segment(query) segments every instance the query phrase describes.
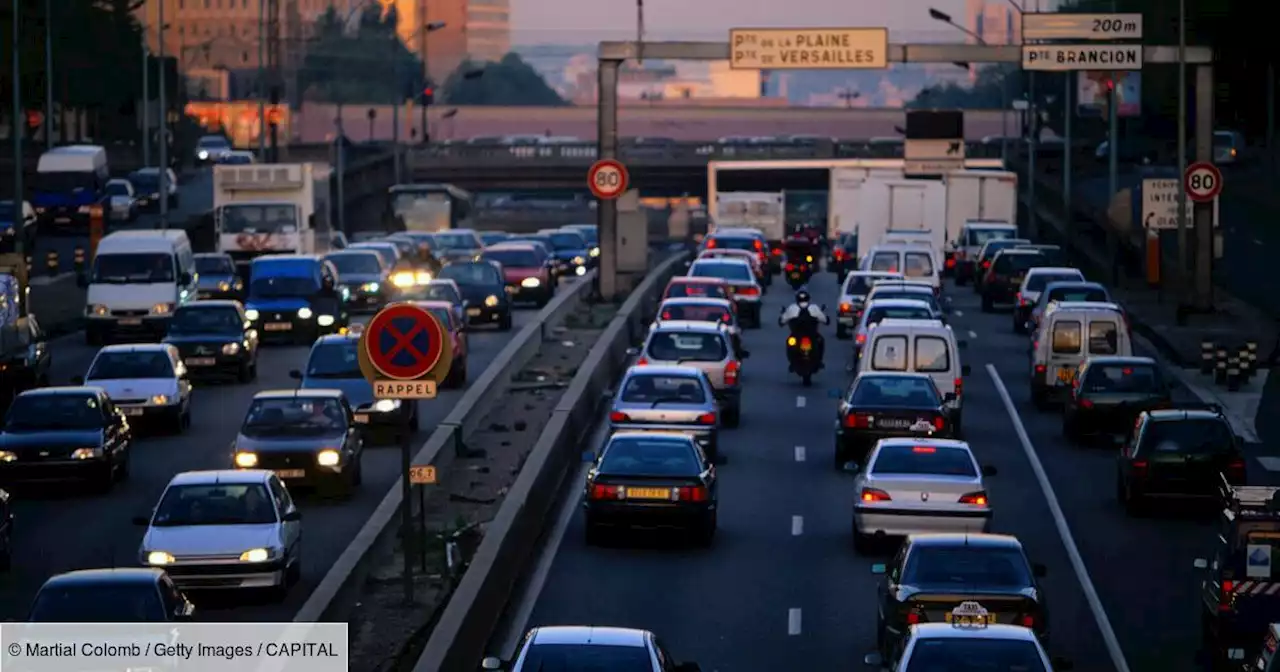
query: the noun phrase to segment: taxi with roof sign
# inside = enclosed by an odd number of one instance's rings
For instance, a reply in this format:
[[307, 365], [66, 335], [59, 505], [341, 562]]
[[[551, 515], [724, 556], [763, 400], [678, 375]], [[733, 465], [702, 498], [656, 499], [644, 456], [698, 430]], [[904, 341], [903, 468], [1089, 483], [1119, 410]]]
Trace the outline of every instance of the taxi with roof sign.
[[864, 657], [864, 663], [871, 667], [892, 672], [905, 672], [917, 670], [952, 669], [956, 660], [978, 669], [1015, 670], [1030, 672], [1061, 672], [1072, 669], [1072, 663], [1065, 658], [1049, 656], [1033, 631], [1025, 627], [997, 623], [989, 610], [978, 601], [965, 601], [948, 612], [944, 623], [924, 623], [910, 626], [907, 635], [887, 657], [880, 653], [872, 653]]

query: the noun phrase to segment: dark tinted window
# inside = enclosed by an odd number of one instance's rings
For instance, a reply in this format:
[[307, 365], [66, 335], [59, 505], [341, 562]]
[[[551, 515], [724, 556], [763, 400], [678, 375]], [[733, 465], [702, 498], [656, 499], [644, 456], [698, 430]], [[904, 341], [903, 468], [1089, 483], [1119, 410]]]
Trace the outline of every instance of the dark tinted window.
[[863, 374], [856, 383], [850, 399], [850, 405], [862, 407], [918, 408], [933, 408], [939, 406], [941, 402], [936, 389], [931, 380], [921, 377], [904, 377], [870, 376]]
[[357, 378], [362, 377], [358, 361], [358, 341], [354, 339], [342, 339], [344, 340], [327, 341], [313, 347], [308, 361], [306, 373], [307, 377], [326, 378]]
[[896, 273], [899, 272], [899, 253], [895, 252], [880, 252], [875, 254], [872, 258], [869, 266], [869, 270], [876, 271], [892, 272]]
[[1088, 367], [1082, 387], [1085, 393], [1149, 393], [1154, 394], [1163, 392], [1163, 383], [1161, 375], [1155, 366], [1144, 364], [1093, 364]]
[[706, 277], [719, 278], [727, 280], [746, 281], [753, 280], [753, 271], [747, 264], [716, 262], [697, 262], [690, 271], [689, 275], [695, 277]]
[[129, 196], [129, 185], [119, 182], [107, 183], [105, 190], [106, 194], [113, 196]]
[[702, 471], [701, 462], [691, 442], [682, 440], [647, 439], [627, 437], [613, 440], [607, 445], [597, 472], [601, 474], [620, 476], [695, 476]]
[[585, 241], [589, 244], [594, 245], [598, 243], [598, 230], [594, 227], [588, 228], [574, 229], [575, 232], [582, 236]]
[[991, 240], [1008, 239], [1014, 237], [1015, 231], [1007, 229], [997, 228], [986, 229], [984, 228], [969, 228], [967, 239], [964, 244], [973, 247], [980, 247]]
[[723, 337], [719, 334], [692, 332], [659, 332], [652, 335], [647, 346], [646, 355], [653, 360], [662, 361], [720, 361], [726, 357], [727, 350]]
[[167, 489], [150, 524], [155, 527], [213, 525], [233, 525], [268, 524], [277, 522], [276, 510], [265, 485], [258, 483], [240, 484], [195, 484], [174, 486]]
[[629, 379], [622, 392], [621, 400], [625, 402], [653, 404], [660, 401], [672, 403], [701, 404], [706, 401], [705, 389], [699, 379], [688, 376], [649, 375], [639, 374]]
[[559, 232], [548, 234], [552, 245], [555, 250], [581, 250], [587, 247], [586, 240], [579, 234], [572, 232]]
[[433, 236], [438, 247], [446, 249], [475, 249], [481, 246], [475, 236], [469, 233], [437, 233]]
[[1016, 588], [1029, 586], [1032, 582], [1027, 563], [1019, 548], [971, 546], [947, 547], [917, 546], [910, 551], [904, 570], [903, 583], [917, 585], [940, 586], [986, 586], [994, 588]]
[[151, 253], [112, 253], [99, 255], [94, 260], [90, 282], [112, 284], [147, 283], [171, 283], [175, 280], [173, 255], [160, 252]]
[[1118, 328], [1116, 323], [1111, 321], [1090, 321], [1088, 329], [1088, 341], [1090, 355], [1113, 355], [1118, 354]]
[[1024, 272], [1038, 265], [1043, 265], [1043, 258], [1038, 254], [1026, 254], [1022, 253], [1012, 254], [1005, 253], [998, 256], [994, 262], [994, 269], [996, 273], [1003, 273], [1012, 274]]
[[1077, 275], [1039, 273], [1030, 276], [1027, 281], [1026, 289], [1029, 291], [1042, 291], [1050, 282], [1078, 280], [1081, 278]]
[[844, 293], [856, 296], [866, 296], [871, 290], [875, 282], [892, 276], [871, 276], [853, 275], [851, 273], [846, 282], [844, 289]]
[[489, 250], [482, 253], [482, 258], [488, 261], [493, 261], [510, 268], [531, 268], [541, 266], [541, 261], [536, 253], [530, 250], [509, 249], [505, 250]]
[[253, 402], [248, 411], [240, 432], [246, 436], [259, 438], [284, 437], [292, 438], [335, 435], [347, 431], [346, 414], [340, 403], [335, 398], [311, 398], [303, 396], [275, 399], [260, 399]]
[[231, 259], [224, 257], [195, 257], [195, 264], [196, 272], [200, 274], [206, 274], [229, 275], [235, 272], [234, 264]]
[[967, 672], [1046, 672], [1042, 657], [1035, 643], [1029, 641], [975, 637], [971, 638], [944, 638], [917, 640], [905, 672], [932, 672], [940, 670], [953, 670]]
[[1220, 419], [1198, 418], [1172, 421], [1156, 421], [1150, 422], [1144, 432], [1142, 448], [1143, 453], [1211, 454], [1232, 451], [1234, 447], [1234, 438], [1232, 432], [1226, 422]]
[[399, 249], [392, 243], [384, 244], [354, 246], [351, 249], [365, 250], [375, 252], [382, 260], [384, 266], [389, 267], [395, 266], [399, 260]]
[[121, 351], [102, 352], [96, 357], [86, 378], [90, 380], [136, 379], [151, 378], [173, 378], [175, 373], [168, 353], [158, 350], [137, 352]]
[[19, 396], [13, 401], [8, 411], [4, 429], [8, 432], [53, 429], [87, 429], [101, 427], [103, 423], [103, 414], [97, 398], [87, 394], [29, 394]]
[[976, 477], [977, 473], [973, 465], [973, 461], [968, 452], [960, 448], [941, 446], [915, 446], [896, 445], [881, 448], [871, 468], [872, 474], [935, 474], [968, 477]]
[[380, 274], [384, 264], [379, 254], [372, 252], [346, 252], [329, 255], [325, 258], [333, 263], [340, 276], [348, 274]]
[[941, 311], [931, 291], [897, 291], [899, 290], [888, 291], [884, 289], [880, 289], [871, 296], [872, 301], [889, 300], [905, 300], [922, 301], [928, 304], [935, 314]]
[[1100, 302], [1109, 302], [1110, 298], [1106, 291], [1100, 288], [1070, 287], [1057, 287], [1049, 290], [1046, 302], [1055, 301], [1073, 302], [1077, 301]]
[[251, 281], [249, 294], [250, 298], [311, 298], [319, 289], [318, 281], [310, 277], [287, 276], [265, 277], [258, 276]]
[[479, 264], [474, 263], [452, 264], [446, 265], [439, 274], [440, 279], [451, 279], [461, 285], [475, 285], [490, 286], [503, 284], [503, 280], [498, 270], [488, 262]]
[[237, 308], [230, 306], [206, 306], [192, 305], [177, 310], [170, 323], [169, 334], [231, 333], [243, 333], [242, 318]]
[[642, 647], [609, 646], [589, 644], [545, 644], [530, 646], [524, 658], [522, 668], [539, 672], [652, 672], [653, 668], [647, 649]]
[[933, 314], [927, 306], [910, 307], [904, 306], [878, 306], [874, 305], [869, 309], [866, 319], [867, 326], [879, 324], [885, 318], [897, 319], [933, 319]]
[[999, 251], [1022, 244], [1026, 244], [1026, 241], [1010, 238], [999, 238], [986, 244], [985, 249], [982, 255], [984, 259], [991, 260]]
[[29, 622], [51, 622], [66, 623], [159, 622], [168, 620], [157, 589], [153, 583], [137, 581], [112, 581], [107, 579], [100, 582], [42, 588], [36, 598], [29, 616]]
[[697, 282], [678, 282], [671, 284], [667, 292], [666, 296], [670, 298], [679, 298], [702, 297], [727, 298], [727, 289], [723, 286]]
[[457, 296], [457, 292], [451, 286], [438, 283], [429, 283], [429, 285], [412, 288], [403, 293], [404, 298], [411, 300], [435, 300], [446, 301], [456, 304], [460, 303], [460, 297]]

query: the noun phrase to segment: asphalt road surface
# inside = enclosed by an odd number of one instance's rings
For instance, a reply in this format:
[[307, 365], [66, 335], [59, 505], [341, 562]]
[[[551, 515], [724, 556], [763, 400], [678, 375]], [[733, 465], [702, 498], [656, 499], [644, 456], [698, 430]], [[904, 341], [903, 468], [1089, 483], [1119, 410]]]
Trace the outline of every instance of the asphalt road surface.
[[[584, 545], [578, 480], [544, 555], [545, 574], [533, 573], [525, 603], [517, 605], [515, 633], [536, 625], [587, 624], [653, 629], [679, 659], [699, 661], [704, 670], [742, 672], [799, 669], [855, 669], [873, 648], [878, 577], [869, 571], [876, 559], [855, 555], [851, 541], [852, 474], [837, 472], [831, 466], [836, 401], [828, 392], [848, 385], [842, 363], [851, 347], [826, 328], [828, 367], [809, 389], [785, 369], [783, 328], [770, 324], [745, 334], [752, 357], [746, 365], [743, 425], [722, 435], [721, 446], [729, 461], [720, 468], [721, 490], [718, 534], [712, 549], [693, 549], [661, 539], [642, 538], [605, 548]], [[1215, 511], [1178, 510], [1143, 518], [1128, 518], [1115, 499], [1113, 448], [1072, 446], [1062, 439], [1059, 414], [1033, 410], [1026, 383], [1025, 337], [1012, 334], [1009, 313], [983, 314], [971, 289], [947, 287], [954, 303], [951, 324], [968, 348], [961, 353], [973, 370], [965, 381], [965, 434], [980, 462], [996, 466], [1000, 474], [987, 480], [994, 511], [994, 532], [1018, 535], [1032, 561], [1047, 564], [1048, 574], [1042, 581], [1049, 607], [1052, 652], [1071, 658], [1079, 670], [1117, 670], [1112, 654], [1124, 657], [1130, 670], [1194, 671], [1194, 654], [1200, 642], [1194, 559], [1204, 554], [1215, 532]], [[815, 301], [834, 309], [837, 297], [834, 276], [826, 273], [812, 283]], [[783, 285], [766, 296], [765, 319], [774, 316], [791, 296]], [[1251, 460], [1251, 480], [1264, 482], [1271, 474]]]
[[[230, 446], [253, 394], [261, 390], [296, 387], [287, 373], [304, 367], [309, 348], [300, 346], [279, 347], [265, 346], [260, 354], [258, 380], [249, 384], [200, 384], [194, 395], [192, 426], [180, 436], [145, 436], [134, 446], [130, 478], [106, 496], [84, 495], [69, 487], [51, 492], [16, 489], [15, 551], [12, 571], [0, 577], [0, 617], [23, 619], [39, 586], [52, 574], [77, 569], [117, 566], [138, 566], [137, 552], [143, 529], [130, 524], [133, 516], [147, 514], [172, 476], [187, 470], [229, 468]], [[399, 474], [399, 451], [395, 445], [372, 445], [363, 457], [364, 479], [355, 496], [346, 502], [306, 496], [301, 498], [307, 542], [301, 583], [292, 589], [283, 603], [251, 598], [204, 600], [194, 597], [206, 620], [274, 622], [288, 621], [371, 514]], [[471, 380], [478, 378], [513, 335], [537, 313], [532, 310], [519, 310], [510, 333], [481, 328], [470, 333], [469, 371]], [[83, 345], [83, 334], [75, 333], [53, 342], [54, 384], [68, 384], [72, 376], [84, 375], [97, 349]], [[420, 445], [460, 398], [463, 390], [441, 390], [438, 399], [420, 402], [421, 430], [414, 436], [414, 445]]]

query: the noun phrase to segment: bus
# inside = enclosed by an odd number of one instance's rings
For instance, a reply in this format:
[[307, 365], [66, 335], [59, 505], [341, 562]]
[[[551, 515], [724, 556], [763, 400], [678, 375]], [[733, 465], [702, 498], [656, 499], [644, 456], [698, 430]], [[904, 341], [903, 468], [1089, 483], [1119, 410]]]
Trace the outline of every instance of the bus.
[[395, 229], [430, 233], [459, 228], [471, 228], [473, 201], [471, 194], [450, 184], [421, 184], [396, 185], [389, 188], [388, 195], [391, 217], [396, 224]]

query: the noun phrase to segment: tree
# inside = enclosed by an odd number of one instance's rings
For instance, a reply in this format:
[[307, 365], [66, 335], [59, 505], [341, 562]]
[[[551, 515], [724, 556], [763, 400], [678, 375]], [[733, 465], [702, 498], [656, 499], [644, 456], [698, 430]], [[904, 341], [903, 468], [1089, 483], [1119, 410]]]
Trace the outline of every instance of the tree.
[[424, 88], [421, 62], [397, 37], [398, 18], [393, 7], [384, 18], [378, 7], [368, 7], [360, 14], [356, 32], [348, 35], [343, 17], [331, 6], [318, 20], [316, 35], [308, 47], [300, 75], [301, 86], [314, 98], [335, 103], [398, 103], [413, 96]]
[[500, 61], [480, 64], [465, 60], [446, 80], [442, 88], [442, 102], [452, 105], [561, 106], [568, 103], [548, 84], [544, 78], [517, 54], [508, 52]]

